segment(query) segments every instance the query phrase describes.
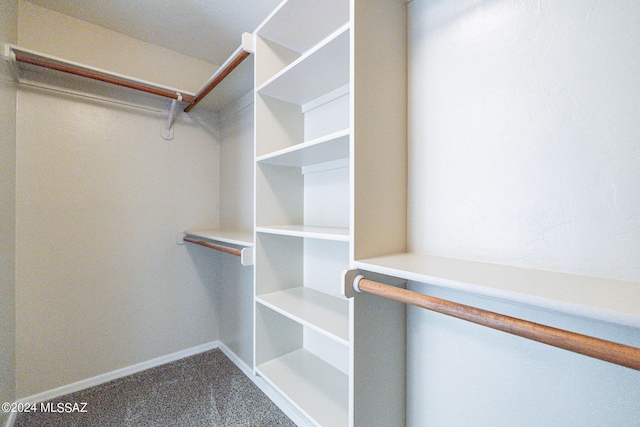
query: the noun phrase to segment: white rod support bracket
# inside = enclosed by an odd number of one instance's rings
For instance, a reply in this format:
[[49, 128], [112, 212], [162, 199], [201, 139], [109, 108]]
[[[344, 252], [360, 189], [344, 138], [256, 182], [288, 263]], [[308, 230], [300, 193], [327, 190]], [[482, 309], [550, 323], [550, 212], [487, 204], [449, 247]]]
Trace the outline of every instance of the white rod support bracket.
[[166, 140], [172, 140], [174, 136], [173, 127], [174, 122], [177, 114], [177, 108], [178, 102], [182, 102], [182, 95], [179, 93], [177, 93], [178, 97], [172, 100], [171, 105], [169, 109], [167, 118], [163, 124], [162, 131], [162, 138]]
[[241, 264], [244, 266], [249, 266], [254, 265], [254, 251], [252, 247], [246, 247], [241, 250]]

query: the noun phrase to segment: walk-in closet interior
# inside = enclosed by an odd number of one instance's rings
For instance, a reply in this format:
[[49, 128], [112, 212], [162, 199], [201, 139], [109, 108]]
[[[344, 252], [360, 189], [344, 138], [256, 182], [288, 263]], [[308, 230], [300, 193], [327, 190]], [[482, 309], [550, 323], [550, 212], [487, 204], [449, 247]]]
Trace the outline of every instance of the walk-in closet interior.
[[[293, 421], [300, 426], [637, 426], [640, 419], [640, 165], [640, 5], [637, 1], [413, 0], [116, 1], [0, 0], [0, 129], [0, 248], [0, 401], [42, 402], [218, 347]], [[202, 22], [208, 13], [223, 14], [228, 21]], [[5, 410], [0, 421], [11, 427], [15, 414]], [[211, 56], [196, 47], [211, 44]]]

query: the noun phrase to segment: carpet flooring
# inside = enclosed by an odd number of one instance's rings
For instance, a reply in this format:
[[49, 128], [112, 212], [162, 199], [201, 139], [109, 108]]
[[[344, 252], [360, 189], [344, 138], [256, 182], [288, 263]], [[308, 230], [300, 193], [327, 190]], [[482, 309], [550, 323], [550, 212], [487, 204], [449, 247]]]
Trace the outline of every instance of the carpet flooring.
[[[13, 427], [147, 427], [252, 426], [296, 426], [248, 377], [218, 349], [216, 349], [109, 382], [95, 387], [61, 397], [46, 403], [44, 408], [62, 412], [50, 412], [20, 413]], [[85, 412], [79, 412], [83, 403]]]

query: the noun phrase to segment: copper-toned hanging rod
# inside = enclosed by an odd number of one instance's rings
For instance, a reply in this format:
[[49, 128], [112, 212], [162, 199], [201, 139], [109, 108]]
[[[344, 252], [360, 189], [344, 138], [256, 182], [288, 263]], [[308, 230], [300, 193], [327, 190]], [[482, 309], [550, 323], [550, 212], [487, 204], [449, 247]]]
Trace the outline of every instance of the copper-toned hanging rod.
[[[108, 83], [129, 88], [148, 93], [174, 99], [178, 99], [179, 96], [177, 92], [173, 92], [166, 90], [152, 87], [124, 79], [106, 75], [85, 69], [83, 69], [40, 58], [14, 50], [15, 57], [16, 61], [22, 62], [63, 72]], [[182, 101], [186, 102], [190, 104], [194, 102], [194, 97], [182, 95]]]
[[454, 317], [553, 346], [609, 362], [634, 369], [640, 371], [640, 348], [633, 347], [576, 333], [516, 318], [458, 303], [387, 285], [359, 277], [354, 280], [353, 286], [356, 291], [366, 292]]
[[184, 112], [188, 112], [194, 107], [234, 70], [246, 58], [252, 53], [246, 51], [241, 48], [237, 52], [217, 74], [216, 73], [206, 86], [197, 93], [193, 101], [184, 110]]
[[186, 236], [182, 239], [186, 242], [197, 244], [205, 247], [217, 250], [237, 256], [241, 256], [242, 254], [241, 250], [239, 249], [229, 247], [220, 245], [203, 240], [198, 239], [188, 236]]

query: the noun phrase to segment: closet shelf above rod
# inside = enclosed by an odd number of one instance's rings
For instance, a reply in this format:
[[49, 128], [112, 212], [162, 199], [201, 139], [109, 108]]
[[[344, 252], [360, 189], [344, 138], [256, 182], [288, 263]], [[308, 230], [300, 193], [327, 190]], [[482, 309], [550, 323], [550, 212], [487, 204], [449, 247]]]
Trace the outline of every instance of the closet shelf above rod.
[[182, 239], [187, 242], [200, 245], [209, 248], [221, 251], [230, 254], [238, 256], [242, 255], [241, 249], [234, 248], [216, 244], [203, 240], [188, 236], [186, 236]]
[[[182, 233], [177, 242], [178, 244], [191, 243], [240, 257], [242, 266], [248, 266], [253, 265], [253, 243], [241, 241], [237, 238], [244, 239], [244, 233], [233, 231], [209, 230], [203, 230], [201, 231], [188, 232]], [[233, 247], [218, 243], [213, 243], [217, 241], [242, 246], [247, 246], [242, 248]]]
[[236, 68], [252, 53], [242, 46], [234, 52], [234, 53], [213, 75], [204, 87], [196, 94], [194, 100], [184, 109], [184, 113], [188, 113], [232, 72]]
[[190, 104], [194, 103], [195, 95], [181, 90], [149, 82], [132, 77], [119, 74], [82, 64], [12, 45], [6, 43], [4, 56], [13, 61], [29, 64], [100, 81], [160, 96], [177, 100], [181, 97], [183, 102]]
[[[358, 270], [350, 270], [345, 273], [345, 291], [347, 287], [352, 287], [355, 292], [365, 292], [447, 315], [546, 344], [640, 371], [640, 348], [625, 345], [573, 332], [516, 318], [431, 296], [365, 279]], [[354, 295], [350, 292], [344, 293], [348, 295]]]

